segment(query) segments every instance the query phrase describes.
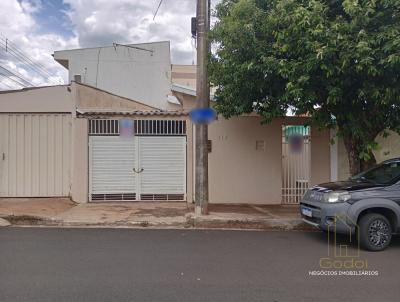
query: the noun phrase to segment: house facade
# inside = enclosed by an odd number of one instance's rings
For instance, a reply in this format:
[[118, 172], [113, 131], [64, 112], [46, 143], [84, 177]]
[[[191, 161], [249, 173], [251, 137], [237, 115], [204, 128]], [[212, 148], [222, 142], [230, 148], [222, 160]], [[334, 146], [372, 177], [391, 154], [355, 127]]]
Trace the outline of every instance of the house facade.
[[[69, 85], [25, 89], [0, 93], [0, 156], [0, 197], [43, 197], [66, 196], [77, 202], [144, 201], [171, 201], [194, 202], [194, 136], [195, 128], [187, 115], [195, 105], [195, 66], [171, 65], [168, 42], [133, 45], [115, 45], [107, 47], [61, 51], [54, 54], [54, 58], [69, 71]], [[343, 174], [342, 161], [342, 148], [340, 144], [330, 145], [332, 133], [307, 126], [307, 117], [287, 117], [277, 118], [267, 125], [261, 123], [262, 119], [254, 114], [227, 119], [220, 117], [209, 126], [209, 177], [210, 203], [296, 204], [308, 187], [319, 183], [337, 179]]]

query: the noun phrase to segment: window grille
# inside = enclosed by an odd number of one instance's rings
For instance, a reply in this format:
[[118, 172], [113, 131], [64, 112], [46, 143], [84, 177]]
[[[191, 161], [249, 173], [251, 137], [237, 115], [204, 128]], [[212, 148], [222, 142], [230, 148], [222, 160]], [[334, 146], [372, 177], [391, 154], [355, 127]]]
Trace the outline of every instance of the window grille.
[[[134, 120], [133, 122], [135, 135], [143, 135], [166, 136], [177, 136], [186, 135], [186, 121], [182, 120]], [[93, 119], [89, 121], [89, 135], [119, 135], [119, 120], [101, 119]]]
[[117, 120], [103, 119], [92, 119], [94, 120], [89, 120], [89, 135], [119, 135], [119, 121]]
[[135, 130], [135, 134], [140, 135], [186, 135], [186, 121], [178, 120], [135, 120], [134, 123]]

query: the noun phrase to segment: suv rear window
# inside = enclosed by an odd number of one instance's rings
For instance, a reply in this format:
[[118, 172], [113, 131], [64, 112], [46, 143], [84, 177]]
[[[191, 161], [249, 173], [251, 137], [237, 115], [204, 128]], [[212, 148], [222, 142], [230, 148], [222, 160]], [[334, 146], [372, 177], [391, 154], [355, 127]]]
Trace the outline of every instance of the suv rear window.
[[352, 177], [351, 179], [356, 181], [365, 182], [370, 182], [375, 184], [388, 185], [393, 183], [400, 178], [400, 161], [396, 161], [392, 162], [385, 162], [374, 167], [366, 171]]

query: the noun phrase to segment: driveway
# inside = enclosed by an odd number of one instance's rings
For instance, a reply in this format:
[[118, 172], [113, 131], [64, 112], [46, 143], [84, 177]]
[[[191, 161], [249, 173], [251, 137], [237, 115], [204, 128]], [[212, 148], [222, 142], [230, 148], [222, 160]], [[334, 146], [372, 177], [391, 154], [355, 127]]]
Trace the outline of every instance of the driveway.
[[[400, 264], [399, 259], [400, 241], [397, 237], [389, 249], [380, 253], [361, 252], [360, 258], [368, 260], [368, 270], [378, 272], [379, 276], [312, 276], [309, 272], [320, 271], [319, 259], [327, 254], [326, 236], [318, 232], [289, 232], [181, 230], [106, 229], [4, 228], [0, 231], [0, 302], [14, 301], [59, 301], [99, 301], [259, 301], [299, 302], [304, 301], [396, 301], [400, 295], [399, 278]], [[354, 247], [350, 247], [348, 251], [354, 251]]]

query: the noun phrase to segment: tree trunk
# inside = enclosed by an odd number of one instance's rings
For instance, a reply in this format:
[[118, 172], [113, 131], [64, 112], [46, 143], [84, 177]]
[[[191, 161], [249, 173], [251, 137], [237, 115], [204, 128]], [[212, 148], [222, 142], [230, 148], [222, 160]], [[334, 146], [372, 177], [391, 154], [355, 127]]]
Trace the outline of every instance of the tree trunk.
[[361, 161], [361, 171], [364, 171], [372, 167], [376, 164], [376, 159], [373, 153], [371, 151], [370, 154], [370, 159], [367, 161]]
[[365, 161], [360, 158], [361, 148], [362, 144], [356, 139], [353, 136], [349, 135], [348, 136], [344, 135], [343, 140], [344, 138], [344, 144], [347, 152], [348, 158], [349, 163], [350, 173], [353, 176], [372, 167], [376, 162], [375, 156], [371, 151], [369, 155], [370, 159], [367, 161]]

